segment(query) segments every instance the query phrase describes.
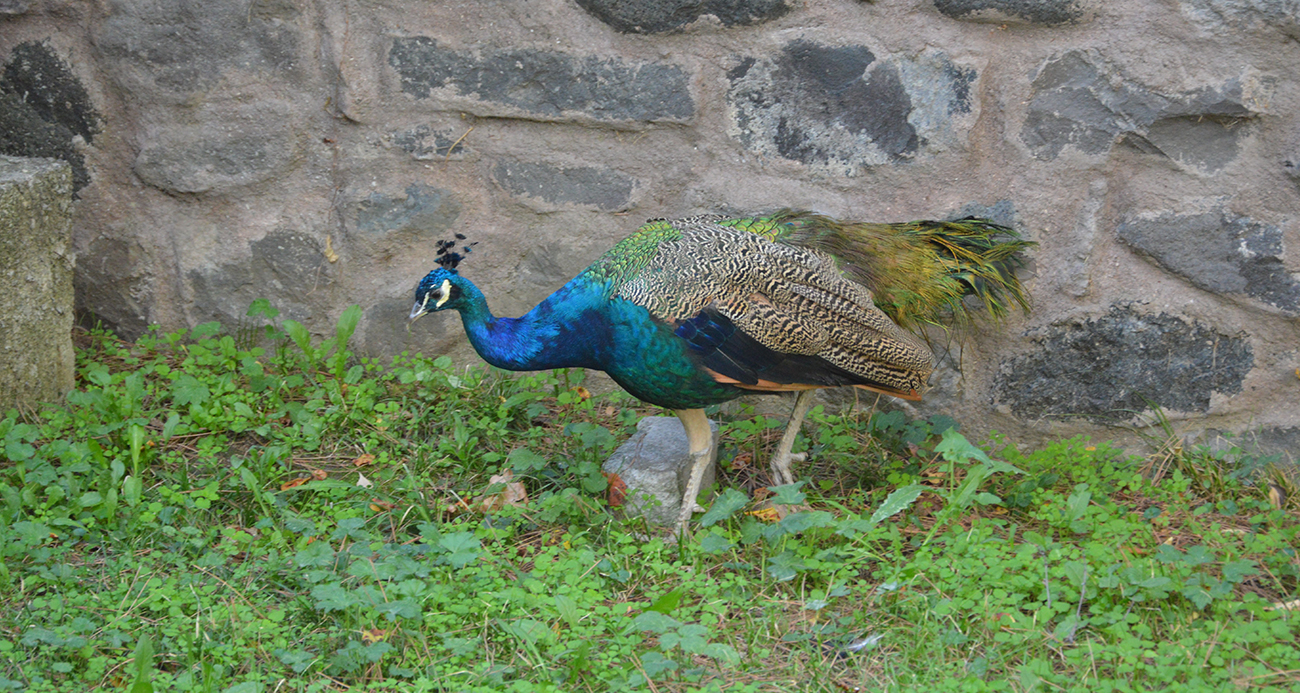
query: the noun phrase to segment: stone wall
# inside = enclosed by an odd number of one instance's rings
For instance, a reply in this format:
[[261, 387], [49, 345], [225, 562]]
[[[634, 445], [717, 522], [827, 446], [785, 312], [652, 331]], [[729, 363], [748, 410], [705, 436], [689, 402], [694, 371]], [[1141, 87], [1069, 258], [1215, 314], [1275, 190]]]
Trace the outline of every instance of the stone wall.
[[480, 243], [462, 271], [483, 286], [498, 314], [520, 314], [649, 217], [801, 206], [838, 216], [887, 221], [978, 214], [1015, 225], [1040, 244], [1027, 277], [1037, 307], [1032, 315], [978, 333], [952, 354], [924, 408], [954, 415], [976, 434], [994, 428], [1026, 443], [1081, 431], [1111, 438], [1152, 402], [1188, 431], [1254, 431], [1274, 447], [1300, 447], [1300, 8], [1296, 0], [1167, 0], [1157, 3], [996, 0], [472, 0], [439, 2], [271, 0], [76, 3], [65, 0], [15, 0], [0, 6], [0, 152], [61, 157], [73, 166], [79, 195], [75, 231], [78, 309], [131, 336], [151, 322], [173, 327], [215, 319], [235, 323], [259, 296], [322, 332], [352, 302], [366, 309], [359, 337], [371, 353], [466, 351], [457, 320], [429, 319], [405, 329], [412, 286], [431, 265], [435, 241], [457, 231]]
[[75, 360], [72, 338], [73, 316], [73, 259], [71, 255], [72, 188], [74, 179], [70, 166], [59, 160], [17, 158], [0, 155], [0, 296], [4, 296], [4, 309], [0, 313], [0, 412], [19, 406], [35, 407], [44, 402], [60, 399], [74, 384]]

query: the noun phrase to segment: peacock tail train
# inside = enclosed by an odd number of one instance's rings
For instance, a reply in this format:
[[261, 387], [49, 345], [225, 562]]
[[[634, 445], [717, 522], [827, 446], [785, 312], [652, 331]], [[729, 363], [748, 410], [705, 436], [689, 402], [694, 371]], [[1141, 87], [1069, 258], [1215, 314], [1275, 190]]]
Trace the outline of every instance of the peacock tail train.
[[901, 223], [874, 223], [844, 222], [809, 212], [784, 210], [768, 216], [724, 220], [719, 222], [752, 231], [778, 242], [820, 250], [835, 258], [840, 269], [852, 280], [872, 290], [876, 305], [901, 327], [915, 333], [926, 325], [963, 325], [976, 316], [963, 299], [973, 295], [994, 320], [1007, 316], [1011, 303], [1028, 312], [1030, 299], [1015, 273], [1024, 263], [1023, 252], [1036, 244], [1022, 239], [1015, 230], [983, 219], [970, 217], [953, 221], [917, 221]]

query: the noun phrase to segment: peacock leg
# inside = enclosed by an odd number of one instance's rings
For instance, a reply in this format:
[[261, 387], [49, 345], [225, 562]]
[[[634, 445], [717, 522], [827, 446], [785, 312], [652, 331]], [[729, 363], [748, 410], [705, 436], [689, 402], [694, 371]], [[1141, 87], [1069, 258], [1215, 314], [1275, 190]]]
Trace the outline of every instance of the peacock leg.
[[795, 454], [791, 452], [795, 440], [801, 428], [802, 423], [812, 403], [813, 389], [806, 389], [799, 392], [783, 436], [779, 444], [778, 449], [771, 462], [771, 467], [776, 485], [793, 484], [795, 480], [792, 469], [792, 462], [806, 460], [806, 454], [802, 453]]
[[692, 464], [689, 480], [682, 499], [681, 509], [677, 525], [679, 533], [684, 531], [696, 507], [696, 503], [704, 475], [716, 456], [717, 442], [712, 432], [708, 418], [703, 409], [675, 410], [687, 434]]

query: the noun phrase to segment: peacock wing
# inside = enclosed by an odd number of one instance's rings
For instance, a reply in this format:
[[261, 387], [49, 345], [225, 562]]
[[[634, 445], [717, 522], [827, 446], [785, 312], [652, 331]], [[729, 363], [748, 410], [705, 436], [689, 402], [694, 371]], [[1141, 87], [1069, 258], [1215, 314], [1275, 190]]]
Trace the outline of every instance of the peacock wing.
[[820, 251], [772, 242], [767, 236], [719, 224], [716, 218], [695, 218], [670, 222], [680, 235], [661, 238], [640, 269], [617, 288], [616, 296], [642, 306], [655, 318], [674, 327], [717, 380], [751, 388], [772, 390], [848, 385], [870, 387], [908, 396], [918, 393], [931, 369], [929, 351], [875, 307], [869, 290], [842, 277], [832, 257]]

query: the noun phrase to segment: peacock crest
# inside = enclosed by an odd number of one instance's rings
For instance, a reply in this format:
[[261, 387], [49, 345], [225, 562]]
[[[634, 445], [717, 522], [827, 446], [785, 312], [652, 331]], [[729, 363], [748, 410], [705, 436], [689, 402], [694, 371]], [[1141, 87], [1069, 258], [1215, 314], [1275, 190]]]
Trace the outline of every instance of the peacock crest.
[[435, 263], [449, 271], [456, 272], [458, 264], [472, 251], [472, 247], [478, 243], [476, 242], [462, 246], [462, 251], [457, 251], [455, 247], [468, 238], [461, 233], [456, 233], [453, 239], [448, 239], [437, 241]]

